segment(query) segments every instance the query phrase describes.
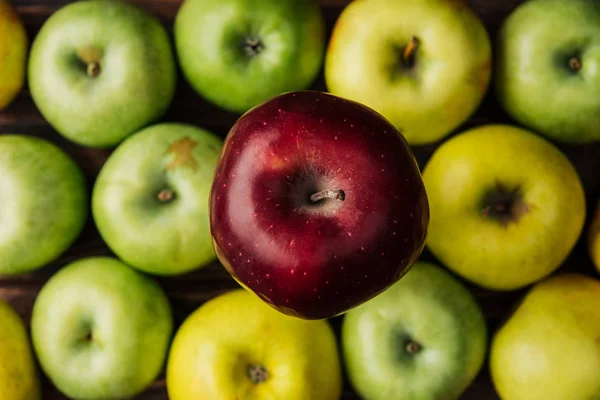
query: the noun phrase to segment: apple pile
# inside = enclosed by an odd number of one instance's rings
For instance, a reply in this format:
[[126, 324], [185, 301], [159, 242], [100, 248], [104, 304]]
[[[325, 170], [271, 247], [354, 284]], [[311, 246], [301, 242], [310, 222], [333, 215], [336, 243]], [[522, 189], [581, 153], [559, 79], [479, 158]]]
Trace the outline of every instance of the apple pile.
[[[117, 0], [74, 1], [55, 10], [31, 39], [9, 0], [0, 0], [0, 113], [11, 113], [10, 105], [27, 83], [33, 104], [60, 139], [8, 132], [0, 135], [0, 279], [28, 279], [52, 264], [61, 264], [37, 292], [28, 322], [10, 301], [0, 300], [0, 400], [38, 400], [44, 398], [43, 377], [68, 399], [137, 399], [163, 375], [169, 400], [232, 399], [339, 400], [346, 384], [363, 400], [459, 400], [487, 364], [493, 389], [502, 400], [579, 400], [600, 398], [600, 199], [591, 199], [565, 146], [592, 146], [600, 141], [600, 3], [596, 0], [524, 0], [503, 20], [494, 42], [479, 15], [462, 0], [356, 0], [345, 5], [329, 33], [324, 14], [316, 0], [182, 0], [170, 30], [143, 5]], [[204, 300], [179, 322], [172, 294], [162, 283], [205, 273], [215, 261], [237, 287]], [[226, 134], [166, 117], [183, 82], [200, 98], [236, 118]], [[500, 295], [522, 291], [520, 299], [497, 327], [491, 327], [476, 292]], [[90, 222], [108, 252], [67, 259], [63, 256], [76, 245]], [[91, 180], [62, 143], [87, 151], [103, 151], [108, 156]], [[507, 113], [505, 122], [468, 123], [487, 97]], [[587, 247], [590, 262], [586, 273], [560, 270], [578, 243]], [[412, 151], [428, 147], [432, 154], [420, 164]], [[315, 89], [320, 74], [326, 88]]]

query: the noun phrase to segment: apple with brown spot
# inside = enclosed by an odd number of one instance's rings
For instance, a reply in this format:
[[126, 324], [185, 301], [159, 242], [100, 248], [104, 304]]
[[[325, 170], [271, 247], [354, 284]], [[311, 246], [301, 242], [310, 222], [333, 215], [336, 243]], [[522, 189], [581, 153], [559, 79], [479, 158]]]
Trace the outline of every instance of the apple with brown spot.
[[100, 233], [107, 244], [117, 256], [133, 267], [148, 273], [158, 275], [178, 275], [203, 267], [216, 258], [212, 247], [209, 222], [209, 195], [214, 173], [222, 146], [222, 141], [212, 133], [194, 126], [176, 123], [162, 123], [144, 129], [125, 140], [110, 156], [100, 172], [95, 184], [92, 201], [93, 216]]
[[237, 121], [228, 134], [214, 180], [211, 196], [211, 227], [216, 254], [225, 267], [240, 284], [283, 313], [306, 319], [323, 319], [338, 315], [376, 296], [402, 277], [422, 252], [429, 218], [428, 201], [417, 163], [405, 139], [384, 117], [364, 105], [323, 92], [301, 91], [277, 96], [248, 112]]

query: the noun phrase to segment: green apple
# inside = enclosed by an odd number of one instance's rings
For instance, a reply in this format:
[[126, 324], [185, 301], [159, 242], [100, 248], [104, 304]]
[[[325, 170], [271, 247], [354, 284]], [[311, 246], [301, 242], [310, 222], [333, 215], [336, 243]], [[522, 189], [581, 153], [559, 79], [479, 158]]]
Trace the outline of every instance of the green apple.
[[216, 258], [212, 245], [209, 218], [209, 195], [215, 170], [223, 144], [222, 140], [210, 132], [190, 125], [175, 123], [162, 123], [145, 128], [127, 139], [110, 155], [96, 179], [92, 195], [92, 209], [94, 221], [103, 239], [116, 255], [128, 264], [145, 272], [158, 275], [175, 275], [185, 273], [203, 266]]
[[570, 273], [553, 276], [535, 285], [517, 305], [514, 312], [495, 334], [492, 340], [490, 351], [490, 368], [492, 380], [498, 393], [503, 400], [591, 400], [600, 399], [600, 295], [600, 281], [585, 275]]
[[32, 98], [46, 120], [60, 133], [73, 142], [90, 147], [112, 147], [131, 134], [161, 117], [167, 109], [175, 93], [176, 81], [176, 66], [172, 46], [166, 30], [154, 16], [127, 2], [108, 0], [89, 0], [70, 3], [57, 11], [48, 18], [35, 38], [30, 53], [28, 76]]
[[316, 78], [321, 69], [325, 48], [325, 23], [319, 7], [313, 0], [184, 0], [177, 14], [174, 25], [175, 47], [184, 76], [192, 87], [207, 100], [231, 112], [242, 113], [276, 95], [308, 88]]
[[71, 398], [100, 400], [132, 398], [149, 386], [163, 370], [173, 329], [171, 309], [167, 297], [159, 285], [150, 278], [111, 257], [89, 257], [71, 263], [61, 269], [42, 287], [34, 304], [31, 325], [31, 333], [35, 352], [43, 370], [52, 382], [62, 393]]
[[170, 400], [208, 399], [215, 400], [272, 400], [276, 399], [295, 400], [339, 400], [342, 392], [342, 380], [341, 363], [334, 333], [326, 320], [305, 320], [285, 315], [267, 305], [258, 297], [244, 289], [236, 289], [209, 300], [187, 318], [176, 333], [167, 362], [166, 383]]
[[495, 92], [500, 103], [511, 116], [521, 124], [558, 142], [574, 144], [600, 140], [600, 3], [596, 0], [529, 0], [520, 5], [506, 18], [498, 34], [496, 56]]
[[82, 231], [88, 217], [88, 191], [85, 177], [77, 164], [62, 149], [42, 138], [15, 134], [5, 134], [0, 136], [0, 200], [0, 275], [17, 275], [31, 272], [40, 268], [57, 258], [72, 245]]
[[378, 111], [399, 129], [411, 145], [421, 145], [439, 141], [465, 121], [478, 107], [487, 91], [491, 75], [491, 45], [488, 33], [477, 15], [461, 0], [357, 0], [350, 3], [342, 12], [334, 26], [325, 60], [325, 80], [330, 92], [362, 103]]
[[491, 124], [467, 130], [449, 139], [435, 151], [423, 170], [423, 177], [428, 195], [431, 215], [426, 246], [446, 266], [464, 278], [480, 286], [494, 290], [515, 290], [540, 280], [558, 268], [570, 253], [581, 235], [586, 215], [586, 203], [580, 177], [570, 161], [556, 146], [532, 132], [515, 126]]
[[28, 39], [26, 31], [22, 21], [11, 4], [8, 0], [0, 0], [0, 111], [12, 102], [23, 87], [25, 83], [25, 76], [28, 45]]
[[343, 320], [341, 340], [346, 368], [350, 382], [364, 400], [457, 400], [474, 379], [484, 364], [487, 342], [487, 327], [481, 310], [474, 297], [458, 280], [437, 265], [420, 261], [399, 281], [390, 288], [375, 298], [346, 313]]
[[0, 399], [7, 400], [41, 400], [41, 389], [39, 376], [27, 329], [24, 322], [12, 306], [0, 299], [0, 361]]

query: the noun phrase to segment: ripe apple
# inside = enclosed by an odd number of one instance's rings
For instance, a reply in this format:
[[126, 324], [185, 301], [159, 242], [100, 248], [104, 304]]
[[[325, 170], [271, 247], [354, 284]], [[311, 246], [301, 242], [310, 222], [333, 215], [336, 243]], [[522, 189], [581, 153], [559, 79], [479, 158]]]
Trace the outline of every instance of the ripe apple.
[[165, 362], [172, 334], [173, 324], [170, 305], [166, 296], [158, 284], [151, 279], [111, 257], [89, 257], [71, 263], [60, 270], [42, 287], [34, 304], [31, 325], [31, 333], [35, 352], [43, 370], [55, 386], [67, 397], [81, 399], [115, 399], [132, 398], [149, 386], [162, 370]]
[[587, 245], [589, 254], [592, 261], [596, 269], [600, 274], [600, 201], [597, 202], [593, 211], [592, 219], [589, 226], [587, 234]]
[[50, 124], [61, 134], [72, 141], [88, 147], [112, 147], [134, 132], [162, 116], [171, 102], [176, 87], [176, 69], [173, 51], [167, 31], [156, 18], [140, 8], [125, 2], [109, 0], [105, 1], [93, 0], [71, 3], [58, 10], [47, 19], [32, 44], [28, 73], [31, 95], [37, 107]]
[[350, 382], [364, 400], [419, 400], [458, 399], [474, 379], [484, 364], [487, 347], [487, 326], [480, 307], [469, 291], [455, 278], [445, 270], [434, 264], [418, 261], [404, 278], [380, 295], [350, 311], [344, 316], [341, 337], [346, 368]]
[[278, 96], [251, 110], [238, 120], [228, 134], [213, 184], [210, 207], [211, 226], [215, 250], [222, 264], [240, 284], [280, 311], [300, 318], [321, 319], [338, 315], [379, 294], [403, 276], [420, 254], [424, 246], [429, 214], [427, 198], [418, 166], [407, 143], [397, 130], [379, 114], [364, 105], [323, 92], [303, 91]]
[[433, 154], [422, 172], [431, 208], [431, 218], [426, 246], [443, 264], [469, 281], [492, 290], [512, 290], [521, 288], [545, 277], [558, 268], [573, 249], [583, 229], [586, 213], [586, 206], [583, 188], [577, 172], [567, 157], [555, 146], [543, 138], [527, 130], [515, 126], [490, 124], [477, 127], [458, 134], [441, 145]]
[[311, 85], [322, 67], [325, 48], [325, 23], [319, 7], [314, 0], [185, 0], [177, 13], [174, 25], [174, 37], [177, 54], [184, 76], [192, 87], [204, 98], [229, 111], [241, 113], [281, 93], [304, 89]]
[[92, 195], [92, 211], [94, 220], [103, 239], [115, 254], [129, 265], [145, 272], [158, 275], [178, 275], [203, 266], [215, 259], [210, 229], [209, 214], [209, 198], [212, 181], [222, 146], [222, 140], [206, 130], [185, 124], [175, 123], [162, 123], [145, 128], [128, 138], [110, 155], [97, 177]]
[[28, 38], [23, 23], [8, 0], [0, 0], [0, 110], [4, 109], [7, 105], [11, 103], [24, 85], [28, 45]]
[[385, 116], [401, 131], [411, 145], [421, 145], [439, 141], [465, 121], [476, 110], [487, 91], [491, 75], [491, 46], [488, 34], [480, 19], [463, 0], [363, 0], [352, 2], [344, 9], [334, 26], [325, 59], [325, 76], [327, 87], [331, 93], [360, 102], [371, 107]]
[[490, 369], [494, 385], [502, 400], [565, 400], [596, 399], [600, 398], [600, 318], [600, 281], [585, 275], [571, 273], [552, 276], [534, 286], [518, 304], [515, 311], [493, 336], [490, 352]]
[[78, 166], [62, 149], [42, 138], [15, 134], [2, 134], [0, 138], [0, 198], [0, 258], [0, 275], [18, 275], [34, 271], [54, 260], [71, 246], [83, 229], [88, 215], [88, 191], [84, 175]]
[[167, 362], [166, 381], [169, 400], [209, 399], [214, 400], [247, 399], [261, 400], [274, 399], [297, 400], [337, 400], [341, 397], [342, 385], [341, 364], [335, 336], [327, 321], [307, 321], [285, 315], [273, 309], [246, 290], [236, 289], [212, 299], [205, 303], [188, 317], [176, 333]]
[[496, 62], [495, 91], [500, 103], [515, 120], [555, 141], [573, 144], [600, 141], [600, 2], [593, 0], [537, 0], [524, 2], [511, 13], [504, 22], [498, 34]]
[[27, 329], [24, 322], [11, 305], [0, 299], [0, 359], [2, 363], [0, 367], [0, 398], [7, 400], [41, 400], [41, 388], [36, 364]]

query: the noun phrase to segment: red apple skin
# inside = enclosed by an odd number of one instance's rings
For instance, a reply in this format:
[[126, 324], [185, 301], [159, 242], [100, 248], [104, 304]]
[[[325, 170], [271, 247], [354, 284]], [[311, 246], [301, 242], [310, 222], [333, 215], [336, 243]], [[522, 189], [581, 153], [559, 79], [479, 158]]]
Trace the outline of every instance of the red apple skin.
[[[324, 319], [339, 315], [379, 294], [402, 277], [412, 266], [423, 250], [429, 218], [429, 206], [419, 168], [409, 146], [398, 130], [379, 114], [364, 105], [323, 92], [301, 91], [277, 96], [245, 113], [234, 125], [227, 136], [215, 175], [210, 198], [211, 226], [214, 248], [220, 261], [238, 283], [284, 314], [306, 319]], [[315, 204], [309, 199], [312, 193], [325, 189], [344, 190], [345, 200], [327, 199]]]

